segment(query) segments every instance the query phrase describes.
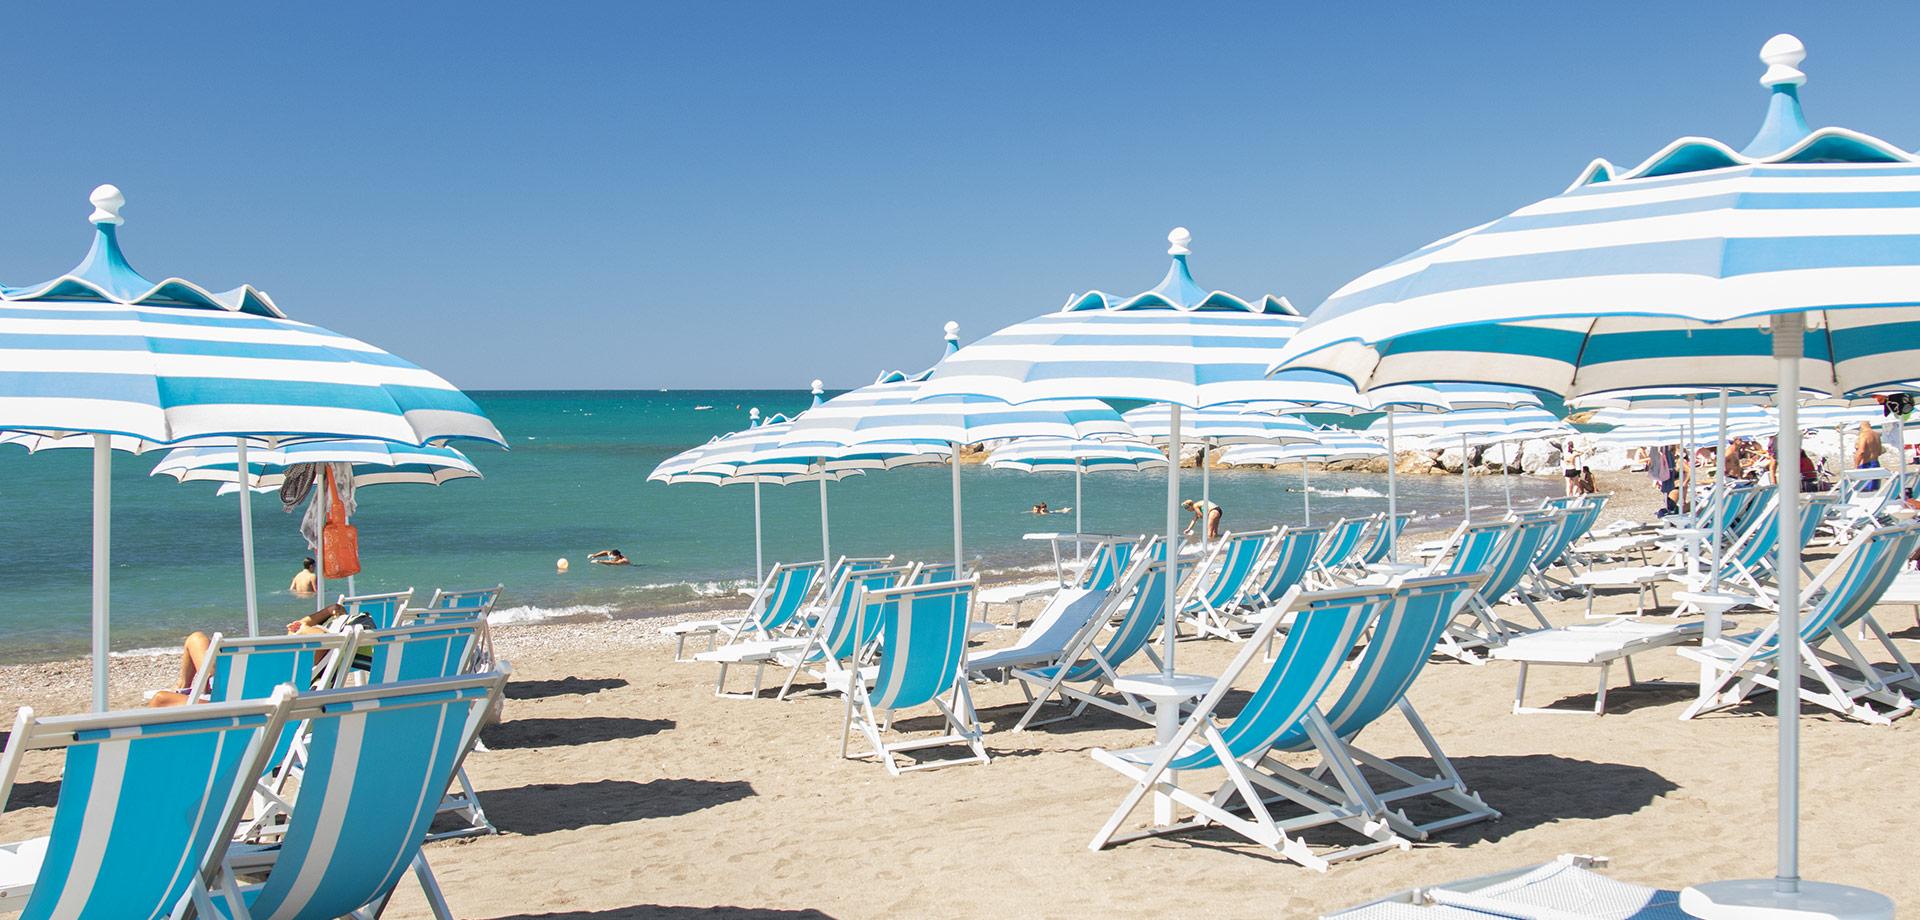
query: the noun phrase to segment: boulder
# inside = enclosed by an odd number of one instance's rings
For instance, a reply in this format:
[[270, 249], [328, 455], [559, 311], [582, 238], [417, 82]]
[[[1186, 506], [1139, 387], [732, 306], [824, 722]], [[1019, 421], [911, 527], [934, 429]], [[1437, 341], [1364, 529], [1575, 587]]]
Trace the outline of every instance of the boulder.
[[1522, 443], [1518, 452], [1518, 470], [1524, 473], [1538, 475], [1557, 474], [1561, 453], [1559, 446], [1551, 440], [1543, 439], [1531, 439]]
[[1439, 451], [1435, 461], [1438, 467], [1448, 473], [1459, 474], [1468, 461], [1461, 448], [1451, 447]]
[[1408, 451], [1400, 453], [1397, 457], [1396, 470], [1403, 474], [1439, 474], [1445, 472], [1436, 466], [1435, 459], [1431, 454], [1425, 451]]

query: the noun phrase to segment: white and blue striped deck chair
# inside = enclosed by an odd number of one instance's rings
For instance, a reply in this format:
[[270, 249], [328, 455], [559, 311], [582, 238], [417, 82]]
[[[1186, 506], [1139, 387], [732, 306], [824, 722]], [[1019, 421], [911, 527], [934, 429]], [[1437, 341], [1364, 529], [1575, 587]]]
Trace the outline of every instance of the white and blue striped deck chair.
[[[433, 917], [450, 920], [454, 917], [420, 848], [437, 810], [440, 792], [448, 787], [492, 700], [501, 695], [507, 676], [505, 670], [442, 680], [409, 681], [305, 694], [292, 703], [287, 719], [304, 723], [310, 737], [306, 770], [279, 846], [268, 848], [229, 847], [219, 885], [194, 891], [194, 903], [200, 917], [295, 920], [379, 916], [400, 881], [411, 870], [421, 887]], [[263, 874], [264, 880], [248, 885], [241, 878]]]
[[1289, 527], [1281, 529], [1275, 540], [1268, 564], [1243, 600], [1242, 610], [1257, 612], [1280, 602], [1288, 592], [1305, 583], [1319, 554], [1320, 544], [1327, 534], [1324, 527]]
[[[1518, 521], [1476, 521], [1461, 525], [1448, 540], [1448, 548], [1424, 574], [1479, 575], [1485, 580], [1514, 559], [1513, 551], [1519, 546], [1514, 538], [1519, 527]], [[1484, 664], [1484, 658], [1475, 650], [1484, 647], [1488, 635], [1494, 633], [1494, 627], [1483, 622], [1480, 610], [1470, 601], [1455, 613], [1454, 619], [1435, 646], [1434, 653], [1474, 664]]]
[[[965, 664], [968, 629], [978, 582], [977, 576], [964, 580], [918, 584], [878, 590], [861, 589], [857, 606], [861, 619], [878, 619], [879, 652], [873, 663], [871, 686], [856, 670], [850, 673], [842, 735], [842, 757], [851, 759], [878, 758], [891, 775], [961, 764], [990, 762], [970, 694]], [[944, 718], [943, 731], [935, 736], [886, 741], [882, 732], [891, 732], [898, 712], [931, 704]], [[903, 756], [905, 752], [963, 745], [968, 754], [937, 760], [917, 760]], [[855, 733], [864, 736], [871, 749], [852, 752], [848, 746]]]
[[[912, 579], [915, 565], [887, 565], [849, 570], [830, 605], [809, 634], [796, 645], [790, 644], [777, 648], [769, 658], [787, 668], [788, 672], [775, 699], [784, 699], [791, 693], [794, 682], [803, 671], [823, 679], [852, 666], [873, 643], [879, 628], [879, 617], [862, 617], [858, 602], [862, 595], [904, 585]], [[748, 698], [757, 697], [760, 691], [760, 677], [757, 672], [754, 693]]]
[[957, 567], [952, 563], [939, 563], [931, 564], [923, 563], [917, 566], [910, 583], [915, 585], [922, 584], [930, 584], [955, 580], [957, 576]]
[[[1773, 607], [1774, 592], [1768, 583], [1773, 579], [1780, 538], [1777, 497], [1760, 510], [1738, 542], [1723, 555], [1721, 579], [1735, 589], [1750, 592], [1760, 606]], [[1808, 545], [1837, 499], [1830, 493], [1804, 496], [1798, 522], [1802, 550]]]
[[38, 751], [62, 751], [64, 763], [50, 836], [0, 847], [0, 911], [19, 911], [26, 920], [54, 918], [154, 918], [170, 916], [198, 883], [204, 885], [217, 866], [216, 844], [230, 838], [256, 787], [284, 721], [293, 691], [287, 687], [261, 700], [41, 718], [30, 708], [21, 708], [0, 761], [0, 804], [10, 797], [24, 753]]
[[[206, 662], [188, 696], [189, 704], [269, 699], [285, 685], [300, 693], [336, 687], [345, 676], [352, 638], [350, 634], [318, 633], [252, 637], [229, 637], [216, 632], [209, 641]], [[260, 798], [243, 832], [253, 837], [285, 811], [284, 789], [298, 766], [299, 732], [291, 729], [277, 734], [259, 790]]]
[[[472, 653], [479, 643], [479, 627], [475, 621], [419, 624], [390, 630], [361, 630], [353, 645], [355, 667], [365, 671], [367, 685], [381, 685], [410, 681], [446, 679], [467, 673], [478, 673], [471, 670]], [[445, 796], [440, 811], [460, 815], [467, 825], [456, 831], [436, 835], [435, 839], [472, 834], [490, 834], [498, 832], [487, 818], [463, 766], [454, 775], [460, 791]]]
[[1362, 566], [1373, 566], [1386, 560], [1393, 545], [1400, 537], [1405, 528], [1415, 516], [1410, 512], [1402, 512], [1389, 518], [1383, 514], [1380, 518], [1380, 524], [1374, 530], [1372, 539], [1359, 558], [1358, 563]]
[[667, 627], [662, 632], [675, 640], [674, 660], [681, 662], [694, 661], [685, 654], [685, 641], [691, 636], [701, 635], [707, 637], [707, 650], [714, 648], [723, 633], [733, 642], [743, 634], [764, 639], [785, 631], [817, 592], [824, 565], [817, 561], [776, 563], [763, 578], [745, 612], [739, 615], [685, 622]]
[[[1788, 681], [1778, 671], [1780, 644], [1778, 617], [1759, 631], [1724, 637], [1695, 649], [1681, 647], [1680, 654], [1702, 664], [1701, 695], [1680, 717], [1687, 720], [1708, 711], [1738, 704], [1760, 690], [1780, 691], [1784, 683], [1798, 687], [1800, 698], [1859, 721], [1888, 725], [1892, 717], [1912, 712], [1911, 702], [1882, 683], [1871, 665], [1860, 659], [1845, 659], [1861, 668], [1859, 681], [1841, 676], [1828, 667], [1816, 648], [1837, 634], [1844, 643], [1847, 623], [1859, 621], [1886, 590], [1920, 542], [1920, 524], [1907, 524], [1873, 530], [1844, 549], [1808, 588], [1807, 596], [1816, 598], [1800, 619], [1801, 674]], [[1881, 702], [1888, 711], [1876, 710], [1869, 701]], [[1807, 686], [1808, 679], [1820, 688]]]
[[371, 621], [373, 628], [386, 629], [400, 625], [404, 612], [411, 601], [413, 591], [411, 587], [403, 591], [368, 595], [340, 596], [337, 601], [344, 609], [347, 615], [364, 615]]
[[[1108, 593], [1106, 602], [1093, 618], [1096, 625], [1111, 623], [1104, 636], [1098, 628], [1082, 633], [1054, 664], [1013, 668], [1009, 675], [1020, 681], [1029, 706], [1015, 726], [1014, 731], [1079, 717], [1091, 705], [1151, 724], [1153, 716], [1141, 700], [1116, 690], [1117, 699], [1104, 695], [1118, 678], [1117, 670], [1143, 651], [1158, 666], [1159, 660], [1150, 645], [1158, 626], [1163, 622], [1166, 603], [1166, 563], [1141, 552]], [[1063, 715], [1036, 721], [1043, 706], [1057, 695], [1071, 710]]]
[[[803, 652], [811, 646], [822, 624], [840, 617], [851, 600], [850, 586], [862, 573], [882, 570], [899, 573], [909, 572], [909, 566], [887, 566], [892, 557], [841, 557], [834, 565], [830, 579], [818, 583], [811, 595], [803, 594], [802, 608], [791, 617], [780, 632], [757, 638], [735, 638], [723, 645], [696, 654], [692, 660], [719, 664], [714, 695], [726, 698], [758, 699], [763, 687], [766, 668], [786, 655]], [[755, 666], [755, 680], [752, 692], [727, 691], [727, 678], [733, 666], [747, 664]]]
[[1480, 613], [1482, 622], [1490, 631], [1486, 637], [1499, 645], [1511, 636], [1537, 627], [1523, 626], [1498, 615], [1494, 609], [1504, 603], [1517, 603], [1526, 607], [1535, 618], [1538, 629], [1549, 629], [1551, 625], [1522, 587], [1525, 578], [1533, 570], [1542, 548], [1560, 529], [1569, 511], [1556, 509], [1517, 513], [1514, 517], [1515, 529], [1500, 553], [1499, 563], [1491, 567], [1485, 580], [1475, 592], [1470, 603]]
[[[1256, 781], [1271, 789], [1278, 783], [1301, 795], [1319, 797], [1325, 802], [1383, 809], [1393, 829], [1403, 836], [1424, 841], [1434, 832], [1500, 816], [1468, 787], [1405, 695], [1432, 657], [1432, 650], [1458, 609], [1468, 602], [1482, 578], [1477, 575], [1409, 577], [1393, 587], [1392, 598], [1374, 622], [1372, 634], [1340, 697], [1323, 710], [1330, 732], [1318, 740], [1301, 724], [1283, 735], [1260, 766], [1265, 775]], [[1391, 710], [1399, 711], [1425, 749], [1428, 773], [1416, 772], [1407, 757], [1389, 761], [1355, 745], [1355, 738]], [[1417, 821], [1395, 804], [1410, 800], [1430, 800], [1437, 809], [1437, 816]], [[1305, 769], [1287, 765], [1275, 754], [1318, 750], [1320, 763]], [[1363, 796], [1356, 803], [1345, 798], [1347, 788], [1362, 790]]]
[[491, 669], [495, 660], [489, 618], [499, 601], [504, 589], [502, 584], [487, 588], [457, 589], [437, 588], [423, 611], [408, 611], [401, 621], [403, 625], [412, 622], [420, 623], [453, 622], [461, 618], [454, 611], [468, 611], [474, 614], [473, 619], [478, 625], [478, 639], [468, 664], [468, 671], [478, 672]]
[[497, 585], [489, 588], [465, 589], [451, 589], [437, 588], [426, 606], [430, 610], [459, 609], [477, 609], [483, 612], [491, 612], [496, 605], [503, 590], [503, 585]]
[[1370, 517], [1340, 518], [1328, 530], [1321, 543], [1321, 554], [1315, 561], [1314, 568], [1321, 577], [1321, 585], [1330, 586], [1339, 583], [1338, 572], [1353, 562], [1356, 553], [1360, 546], [1362, 537], [1374, 519]]
[[1229, 533], [1212, 546], [1206, 558], [1196, 568], [1196, 574], [1186, 584], [1179, 606], [1182, 618], [1190, 621], [1199, 637], [1215, 636], [1237, 642], [1244, 639], [1243, 631], [1232, 615], [1256, 583], [1255, 576], [1266, 559], [1278, 528]]
[[[1211, 826], [1222, 826], [1309, 868], [1324, 872], [1332, 862], [1411, 844], [1390, 830], [1384, 812], [1340, 804], [1329, 807], [1319, 797], [1288, 798], [1307, 810], [1302, 816], [1279, 817], [1270, 809], [1258, 783], [1259, 765], [1275, 742], [1303, 723], [1314, 737], [1326, 737], [1328, 729], [1315, 704], [1340, 672], [1366, 628], [1392, 596], [1388, 589], [1368, 587], [1313, 593], [1296, 591], [1265, 615], [1259, 629], [1200, 700], [1168, 743], [1126, 750], [1093, 749], [1093, 758], [1130, 779], [1132, 788], [1089, 844], [1096, 851], [1114, 842]], [[1221, 722], [1220, 707], [1286, 613], [1296, 613], [1276, 658], [1232, 721]], [[1159, 794], [1196, 813], [1192, 819], [1121, 835], [1121, 826], [1146, 797]], [[1297, 834], [1301, 831], [1336, 823], [1367, 838], [1366, 843], [1319, 853]], [[1204, 793], [1181, 787], [1182, 774], [1219, 767], [1227, 773], [1226, 783]], [[1358, 800], [1365, 793], [1350, 789], [1350, 800]]]
[[1531, 563], [1527, 581], [1530, 590], [1537, 595], [1557, 600], [1564, 599], [1563, 590], [1572, 590], [1576, 587], [1570, 582], [1552, 577], [1552, 569], [1563, 566], [1571, 574], [1576, 574], [1581, 563], [1571, 548], [1592, 530], [1604, 510], [1609, 494], [1597, 494], [1579, 497], [1564, 507], [1559, 525], [1541, 545]]
[[[1897, 579], [1909, 569], [1903, 564], [1891, 564], [1878, 571], [1873, 582], [1859, 586], [1852, 596], [1839, 602], [1825, 636], [1810, 641], [1814, 651], [1826, 662], [1848, 668], [1851, 672], [1833, 672], [1839, 682], [1892, 709], [1904, 712], [1912, 706], [1906, 691], [1920, 692], [1920, 674], [1871, 612]], [[1891, 557], [1910, 558], [1920, 546], [1920, 532], [1908, 533], [1920, 527], [1920, 522], [1907, 522], [1866, 531], [1862, 537], [1883, 530], [1905, 542], [1897, 543], [1885, 552]], [[1888, 660], [1884, 663], [1870, 661], [1848, 634], [1856, 628], [1861, 639], [1870, 634], [1877, 639]], [[1839, 645], [1841, 654], [1827, 651], [1827, 642]]]

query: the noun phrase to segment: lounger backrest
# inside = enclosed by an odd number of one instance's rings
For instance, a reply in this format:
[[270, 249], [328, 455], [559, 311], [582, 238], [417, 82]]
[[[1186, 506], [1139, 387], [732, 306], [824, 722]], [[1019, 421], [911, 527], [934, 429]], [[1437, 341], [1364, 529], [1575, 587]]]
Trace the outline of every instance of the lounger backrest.
[[1109, 595], [1108, 610], [1121, 609], [1125, 611], [1099, 651], [1100, 660], [1085, 659], [1072, 664], [1064, 680], [1078, 682], [1090, 680], [1101, 673], [1099, 660], [1116, 669], [1128, 662], [1150, 642], [1158, 626], [1164, 622], [1166, 607], [1166, 562], [1138, 557]]
[[1510, 521], [1485, 521], [1464, 525], [1453, 540], [1453, 554], [1445, 570], [1446, 574], [1455, 575], [1490, 574], [1490, 570], [1498, 560], [1498, 552], [1517, 525]]
[[955, 580], [957, 573], [957, 567], [949, 562], [938, 564], [921, 564], [914, 570], [911, 581], [912, 584], [931, 584]]
[[842, 602], [829, 610], [821, 625], [821, 641], [810, 656], [810, 660], [832, 659], [845, 661], [870, 643], [878, 632], [880, 619], [876, 612], [859, 607], [859, 599], [863, 593], [877, 592], [899, 586], [910, 576], [911, 566], [902, 565], [869, 568], [849, 573], [842, 592]]
[[1214, 564], [1211, 568], [1204, 568], [1201, 574], [1201, 587], [1195, 592], [1204, 597], [1206, 604], [1216, 609], [1224, 608], [1232, 604], [1241, 596], [1274, 534], [1273, 530], [1228, 534], [1212, 553]]
[[1800, 530], [1799, 534], [1800, 546], [1804, 549], [1811, 542], [1825, 518], [1837, 504], [1837, 497], [1829, 492], [1807, 496], [1798, 521]]
[[1730, 570], [1749, 569], [1761, 564], [1776, 551], [1778, 536], [1778, 496], [1769, 496], [1767, 503], [1748, 519], [1746, 527], [1738, 539], [1731, 554], [1726, 558]]
[[[279, 636], [229, 638], [216, 633], [208, 647], [207, 683], [193, 694], [193, 701], [228, 702], [269, 699], [284, 685], [301, 692], [335, 686], [348, 668], [344, 660], [353, 637], [345, 634], [316, 633]], [[292, 745], [296, 732], [278, 732], [268, 762], [279, 765]]]
[[415, 608], [403, 612], [402, 626], [449, 625], [460, 625], [471, 624], [477, 626], [484, 622], [487, 615], [484, 610], [472, 608], [451, 608], [445, 609]]
[[1479, 591], [1481, 598], [1489, 605], [1496, 604], [1514, 590], [1529, 570], [1541, 544], [1558, 529], [1563, 511], [1540, 511], [1518, 515], [1514, 529], [1496, 552], [1485, 581]]
[[1331, 569], [1345, 564], [1352, 556], [1364, 531], [1372, 519], [1364, 518], [1342, 518], [1333, 525], [1322, 545], [1322, 554], [1317, 564], [1322, 568]]
[[759, 628], [765, 630], [779, 629], [789, 623], [806, 604], [824, 567], [821, 562], [800, 562], [796, 563], [777, 563], [764, 577], [746, 616]]
[[410, 626], [387, 630], [362, 630], [354, 643], [354, 668], [366, 670], [369, 684], [386, 684], [412, 680], [449, 678], [459, 673], [477, 640], [478, 624], [469, 622]]
[[972, 604], [977, 591], [977, 578], [863, 593], [867, 609], [879, 612], [881, 649], [870, 699], [876, 709], [898, 709], [923, 705], [951, 691], [962, 675]]
[[507, 679], [502, 671], [456, 679], [410, 682], [309, 694], [295, 701], [288, 718], [305, 721], [309, 734], [305, 768], [275, 862], [249, 908], [253, 917], [293, 920], [342, 917], [388, 894], [409, 869], [482, 716]]
[[1586, 535], [1596, 523], [1605, 504], [1605, 496], [1595, 495], [1571, 505], [1551, 539], [1544, 541], [1534, 560], [1535, 567], [1543, 571], [1559, 563], [1571, 546]]
[[1746, 512], [1748, 503], [1756, 492], [1756, 487], [1750, 483], [1736, 483], [1723, 486], [1720, 502], [1718, 517], [1723, 532], [1733, 532], [1738, 519]]
[[290, 692], [269, 699], [89, 715], [36, 718], [31, 708], [21, 708], [0, 764], [0, 801], [10, 793], [23, 754], [31, 750], [64, 752], [64, 763], [46, 855], [20, 917], [32, 919], [93, 917], [164, 918], [189, 891], [212, 874], [215, 844], [231, 835], [266, 762], [265, 753], [284, 722]]
[[489, 613], [497, 603], [504, 586], [497, 585], [489, 588], [465, 589], [437, 589], [427, 605], [429, 609], [479, 609]]
[[1844, 562], [1863, 570], [1857, 574], [1851, 571], [1831, 581], [1824, 570], [1820, 581], [1829, 583], [1827, 592], [1802, 621], [1802, 637], [1813, 644], [1827, 628], [1845, 630], [1868, 614], [1905, 568], [1905, 563], [1920, 545], [1920, 522], [1873, 529], [1856, 540], [1828, 568], [1840, 567]]
[[387, 629], [399, 625], [403, 613], [411, 599], [413, 589], [408, 587], [405, 591], [371, 595], [343, 596], [338, 600], [348, 615], [363, 614], [372, 621], [374, 628]]
[[1253, 600], [1261, 604], [1270, 605], [1279, 601], [1287, 592], [1301, 583], [1311, 569], [1327, 529], [1322, 527], [1288, 527], [1278, 536], [1270, 564], [1260, 585], [1252, 594]]
[[1361, 557], [1361, 563], [1369, 565], [1378, 563], [1387, 557], [1392, 546], [1399, 538], [1405, 527], [1414, 518], [1411, 512], [1403, 512], [1390, 517], [1382, 516], [1382, 525], [1374, 530], [1374, 539]]
[[1104, 590], [1110, 587], [1125, 569], [1137, 548], [1136, 543], [1115, 541], [1098, 543], [1082, 571], [1079, 587], [1095, 590]]
[[[1389, 589], [1366, 589], [1293, 594], [1290, 608], [1298, 613], [1269, 669], [1232, 722], [1219, 730], [1227, 748], [1236, 759], [1265, 751], [1280, 737], [1302, 721], [1342, 668], [1366, 626], [1391, 597]], [[1212, 709], [1257, 650], [1254, 643], [1248, 643], [1197, 710], [1196, 717], [1210, 717]], [[1219, 764], [1218, 752], [1209, 745], [1183, 757], [1174, 757], [1169, 768], [1179, 770], [1207, 768]], [[1287, 611], [1276, 606], [1266, 616], [1279, 618]]]
[[[1468, 601], [1480, 580], [1477, 576], [1440, 576], [1404, 580], [1394, 591], [1392, 598], [1374, 622], [1371, 637], [1341, 697], [1323, 711], [1336, 735], [1349, 739], [1401, 701], [1433, 655], [1433, 649], [1460, 606]], [[1303, 726], [1290, 732], [1278, 745], [1289, 750], [1309, 742]]]
[[1742, 494], [1742, 501], [1725, 530], [1729, 533], [1740, 533], [1750, 528], [1757, 519], [1770, 507], [1777, 492], [1777, 486], [1756, 486]]

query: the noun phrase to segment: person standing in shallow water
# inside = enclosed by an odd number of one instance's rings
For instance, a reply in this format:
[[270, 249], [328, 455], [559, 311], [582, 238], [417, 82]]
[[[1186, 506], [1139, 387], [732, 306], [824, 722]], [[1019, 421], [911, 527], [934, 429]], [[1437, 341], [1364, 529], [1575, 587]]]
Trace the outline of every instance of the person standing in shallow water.
[[1182, 533], [1191, 534], [1196, 526], [1205, 520], [1207, 538], [1212, 541], [1220, 538], [1224, 512], [1220, 505], [1211, 501], [1189, 499], [1182, 502], [1182, 507], [1192, 513], [1193, 520]]

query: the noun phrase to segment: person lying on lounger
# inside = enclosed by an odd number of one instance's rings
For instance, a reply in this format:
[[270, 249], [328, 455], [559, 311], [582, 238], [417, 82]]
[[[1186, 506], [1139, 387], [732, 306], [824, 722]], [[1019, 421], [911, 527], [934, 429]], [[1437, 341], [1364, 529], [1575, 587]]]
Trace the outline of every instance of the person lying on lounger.
[[593, 563], [597, 564], [621, 566], [630, 565], [631, 561], [619, 549], [607, 549], [590, 554], [588, 558]]
[[[157, 708], [183, 705], [187, 703], [207, 661], [212, 639], [206, 632], [194, 631], [183, 642], [180, 663], [180, 682], [175, 689], [154, 692], [148, 697], [147, 706]], [[335, 603], [285, 625], [288, 635], [339, 631], [354, 626], [373, 627], [372, 618], [363, 613], [349, 614], [341, 604]]]

